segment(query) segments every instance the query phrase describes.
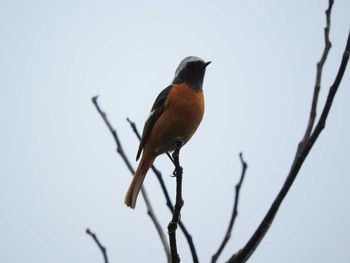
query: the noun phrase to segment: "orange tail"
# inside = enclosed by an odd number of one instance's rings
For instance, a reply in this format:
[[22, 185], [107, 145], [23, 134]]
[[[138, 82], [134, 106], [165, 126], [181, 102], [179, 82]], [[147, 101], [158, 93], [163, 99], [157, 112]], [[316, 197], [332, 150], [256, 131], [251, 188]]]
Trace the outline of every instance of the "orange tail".
[[143, 155], [135, 173], [132, 181], [129, 187], [125, 197], [124, 202], [127, 206], [132, 208], [134, 209], [136, 205], [137, 197], [142, 186], [142, 184], [147, 173], [149, 169], [153, 163], [155, 158], [148, 158], [148, 155], [145, 159]]

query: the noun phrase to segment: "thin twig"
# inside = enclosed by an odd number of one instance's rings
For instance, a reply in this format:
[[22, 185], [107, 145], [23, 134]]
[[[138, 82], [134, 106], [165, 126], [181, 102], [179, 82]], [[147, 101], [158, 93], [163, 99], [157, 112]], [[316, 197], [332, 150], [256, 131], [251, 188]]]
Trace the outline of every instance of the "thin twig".
[[319, 94], [321, 87], [321, 83], [323, 68], [327, 58], [330, 50], [332, 46], [332, 44], [330, 40], [329, 35], [331, 24], [331, 14], [332, 8], [334, 1], [332, 0], [329, 3], [328, 9], [325, 11], [326, 17], [326, 25], [324, 29], [324, 33], [325, 45], [320, 61], [317, 63], [317, 67], [316, 80], [312, 102], [311, 107], [309, 120], [301, 146], [305, 147], [306, 143], [309, 138], [313, 128], [316, 117], [317, 105]]
[[[161, 173], [153, 164], [151, 167], [152, 170], [155, 174], [160, 184], [166, 200], [166, 204], [172, 214], [174, 213], [174, 209], [173, 204], [165, 184]], [[179, 226], [183, 233], [189, 245], [192, 257], [193, 263], [197, 263], [199, 262], [196, 250], [194, 245], [192, 236], [191, 235], [188, 231], [181, 219], [180, 218], [179, 225]], [[138, 131], [136, 124], [128, 118], [127, 119], [127, 120], [131, 126], [135, 134], [140, 141], [141, 138], [140, 134]], [[173, 163], [175, 165], [173, 158], [167, 153], [170, 159]]]
[[183, 207], [184, 202], [182, 196], [182, 180], [183, 170], [181, 166], [180, 167], [179, 156], [180, 150], [183, 144], [183, 140], [179, 139], [176, 143], [177, 143], [177, 147], [174, 152], [173, 154], [173, 158], [175, 163], [175, 168], [174, 175], [176, 178], [176, 201], [175, 203], [173, 216], [171, 221], [168, 226], [168, 231], [170, 243], [170, 247], [171, 253], [172, 263], [176, 263], [180, 262], [180, 258], [178, 252], [177, 253], [176, 232], [177, 226], [180, 219], [181, 208]]
[[[155, 214], [152, 206], [150, 202], [146, 191], [144, 186], [141, 187], [141, 192], [146, 204], [147, 209], [147, 213], [150, 217], [156, 228], [159, 236], [163, 245], [167, 258], [168, 262], [171, 262], [169, 246], [167, 240], [165, 233], [164, 233], [160, 224]], [[101, 110], [97, 101], [98, 97], [99, 96], [96, 96], [92, 98], [92, 102], [93, 102], [97, 110], [103, 119], [105, 123], [109, 129], [117, 145], [117, 151], [121, 156], [128, 168], [133, 176], [135, 172], [131, 164], [124, 151], [116, 131], [112, 126], [109, 121], [105, 112]]]
[[87, 228], [86, 231], [87, 234], [91, 236], [99, 248], [103, 256], [104, 260], [105, 263], [108, 263], [108, 260], [106, 248], [101, 244], [96, 235], [92, 232], [91, 232], [89, 228]]
[[[350, 31], [349, 33], [346, 46], [340, 66], [337, 75], [333, 84], [330, 88], [321, 116], [311, 136], [307, 138], [307, 142], [305, 146], [301, 147], [299, 146], [303, 144], [303, 140], [299, 145], [293, 164], [286, 180], [283, 186], [269, 210], [261, 223], [253, 235], [244, 247], [244, 248], [240, 250], [231, 257], [228, 262], [233, 263], [240, 262], [238, 263], [246, 262], [255, 250], [265, 235], [271, 225], [276, 214], [283, 200], [287, 194], [295, 179], [302, 165], [321, 132], [324, 128], [330, 110], [337, 91], [345, 71], [349, 59], [350, 47]], [[329, 0], [329, 8], [332, 8], [333, 1]]]
[[238, 206], [240, 191], [245, 175], [247, 167], [247, 163], [244, 161], [242, 153], [239, 154], [242, 166], [242, 170], [240, 179], [238, 183], [236, 184], [235, 189], [234, 205], [232, 214], [226, 234], [218, 250], [212, 257], [212, 263], [215, 263], [219, 257], [230, 238], [231, 236], [233, 225], [234, 227], [235, 220], [238, 214]]
[[313, 133], [311, 135], [307, 145], [305, 151], [310, 151], [310, 150], [320, 134], [325, 127], [326, 121], [331, 108], [333, 102], [337, 91], [339, 87], [345, 72], [349, 58], [350, 54], [350, 29], [349, 32], [347, 42], [340, 66], [336, 77], [334, 82], [330, 88], [324, 108], [321, 114], [320, 119], [315, 128]]

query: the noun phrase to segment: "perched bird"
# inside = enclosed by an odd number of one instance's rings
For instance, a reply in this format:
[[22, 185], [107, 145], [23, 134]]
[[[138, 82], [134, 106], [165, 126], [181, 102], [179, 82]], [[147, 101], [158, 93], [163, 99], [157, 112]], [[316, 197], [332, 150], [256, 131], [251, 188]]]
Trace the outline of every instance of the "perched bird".
[[136, 158], [138, 160], [142, 151], [142, 156], [139, 164], [125, 197], [124, 203], [129, 207], [135, 208], [137, 197], [145, 177], [156, 157], [167, 152], [174, 151], [176, 147], [176, 141], [180, 138], [185, 145], [188, 142], [195, 132], [199, 125], [203, 117], [204, 111], [204, 99], [202, 87], [206, 68], [211, 62], [207, 62], [195, 56], [189, 56], [182, 60], [176, 70], [172, 84], [159, 93], [153, 105], [148, 118], [145, 123], [139, 147]]

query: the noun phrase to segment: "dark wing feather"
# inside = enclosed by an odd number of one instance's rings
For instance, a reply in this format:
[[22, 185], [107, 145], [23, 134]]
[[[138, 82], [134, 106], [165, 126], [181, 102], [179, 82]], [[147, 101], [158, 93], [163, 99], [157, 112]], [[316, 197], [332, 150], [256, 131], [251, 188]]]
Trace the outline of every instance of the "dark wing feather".
[[160, 93], [157, 97], [153, 105], [151, 110], [151, 114], [146, 121], [144, 127], [139, 147], [136, 158], [136, 160], [138, 160], [142, 151], [143, 148], [146, 142], [155, 123], [164, 110], [167, 97], [172, 87], [172, 85], [171, 85], [166, 88], [160, 92]]

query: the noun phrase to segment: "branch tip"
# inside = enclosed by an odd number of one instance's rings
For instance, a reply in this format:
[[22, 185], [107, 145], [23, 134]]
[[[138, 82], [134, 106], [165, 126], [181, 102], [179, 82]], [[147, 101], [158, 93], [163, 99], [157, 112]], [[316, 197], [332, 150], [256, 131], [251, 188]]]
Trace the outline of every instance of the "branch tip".
[[242, 186], [246, 171], [247, 167], [247, 163], [244, 161], [242, 152], [240, 152], [239, 155], [241, 161], [242, 167], [241, 177], [235, 187], [235, 190], [234, 203], [230, 221], [225, 235], [224, 238], [217, 251], [212, 257], [211, 263], [212, 262], [213, 263], [217, 262], [217, 260], [231, 237], [232, 230], [236, 219], [238, 214], [238, 205], [240, 193], [241, 186]]
[[99, 248], [103, 256], [105, 263], [108, 263], [107, 251], [105, 247], [101, 244], [97, 237], [95, 233], [91, 232], [89, 228], [87, 228], [86, 231], [86, 233], [92, 237], [96, 244]]

